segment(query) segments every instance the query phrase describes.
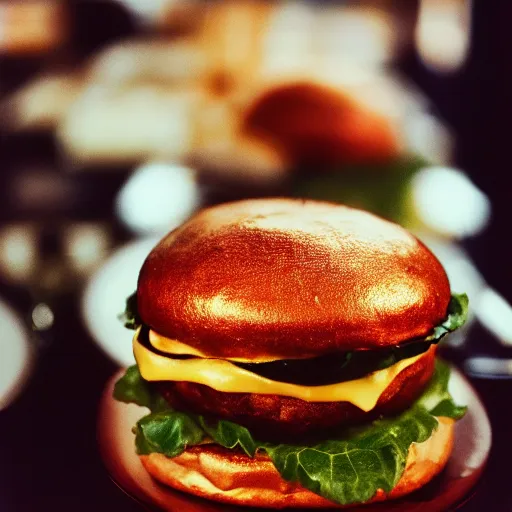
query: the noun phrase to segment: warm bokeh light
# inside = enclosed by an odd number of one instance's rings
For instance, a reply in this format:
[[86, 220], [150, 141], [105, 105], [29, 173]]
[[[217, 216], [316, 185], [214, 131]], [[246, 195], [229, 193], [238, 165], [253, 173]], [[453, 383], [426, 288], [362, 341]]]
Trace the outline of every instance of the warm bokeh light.
[[26, 281], [30, 279], [36, 268], [38, 255], [37, 246], [37, 236], [35, 228], [30, 225], [15, 225], [7, 226], [0, 230], [0, 270], [5, 277], [17, 281]]
[[426, 167], [413, 177], [411, 186], [412, 198], [417, 215], [425, 226], [440, 234], [457, 238], [461, 238], [474, 235], [482, 231], [490, 220], [491, 208], [489, 200], [471, 181], [465, 174], [456, 169], [445, 167]]
[[54, 50], [66, 40], [65, 8], [62, 1], [50, 2], [46, 0], [31, 0], [27, 2], [1, 2], [0, 7], [0, 52], [8, 52], [14, 54], [37, 54], [43, 51]]
[[170, 8], [174, 4], [182, 2], [182, 0], [118, 0], [119, 2], [127, 7], [139, 17], [140, 21], [146, 23], [151, 22], [158, 18], [158, 16], [162, 14], [166, 8]]
[[419, 155], [436, 164], [445, 164], [453, 159], [454, 142], [453, 135], [440, 119], [429, 113], [429, 105], [421, 95], [415, 95], [408, 99], [407, 105], [406, 114], [401, 125], [403, 135], [406, 140], [406, 147], [409, 152]]
[[71, 105], [81, 87], [79, 79], [72, 74], [66, 73], [49, 73], [38, 77], [23, 86], [11, 96], [7, 97], [2, 103], [9, 113], [6, 120], [7, 125], [14, 131], [23, 130], [52, 130], [56, 128]]
[[109, 236], [105, 229], [100, 225], [85, 223], [78, 223], [68, 227], [63, 237], [65, 246], [64, 250], [67, 257], [69, 258], [71, 266], [80, 273], [86, 274], [95, 268], [100, 262], [104, 261], [109, 249], [110, 241]]
[[9, 405], [20, 393], [30, 374], [32, 363], [32, 350], [29, 344], [28, 334], [20, 317], [7, 304], [0, 300], [0, 411]]
[[49, 329], [53, 326], [54, 320], [54, 314], [50, 306], [44, 303], [38, 303], [34, 308], [32, 312], [32, 321], [34, 330], [39, 331], [44, 331]]
[[508, 379], [512, 377], [512, 359], [483, 356], [475, 356], [467, 359], [464, 365], [464, 368], [467, 373], [472, 376], [490, 379]]
[[470, 41], [470, 31], [472, 0], [421, 0], [419, 14], [415, 36], [418, 53], [426, 65], [438, 72], [453, 72], [458, 70], [465, 62], [468, 56]]
[[76, 162], [101, 164], [106, 165], [116, 163], [132, 163], [154, 156], [168, 156], [172, 158], [180, 158], [190, 153], [193, 141], [195, 112], [200, 98], [194, 89], [176, 89], [148, 84], [139, 84], [124, 88], [107, 87], [100, 85], [93, 85], [85, 89], [73, 104], [61, 124], [58, 133], [62, 147]]
[[128, 41], [110, 46], [90, 60], [87, 72], [90, 82], [96, 84], [124, 86], [131, 84], [143, 83], [164, 86], [183, 84], [194, 85], [205, 76], [208, 70], [208, 64], [205, 59], [205, 55], [196, 42], [187, 40], [167, 41], [144, 40]]
[[165, 233], [178, 226], [190, 216], [201, 205], [201, 194], [194, 170], [183, 165], [161, 162], [153, 162], [142, 166], [131, 176], [120, 191], [116, 203], [117, 214], [124, 223], [136, 233]]

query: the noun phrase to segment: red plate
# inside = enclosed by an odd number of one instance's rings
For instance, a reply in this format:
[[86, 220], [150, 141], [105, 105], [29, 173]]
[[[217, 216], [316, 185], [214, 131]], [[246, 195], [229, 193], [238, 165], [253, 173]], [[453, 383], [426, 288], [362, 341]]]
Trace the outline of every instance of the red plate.
[[[485, 409], [469, 382], [456, 369], [452, 369], [450, 389], [457, 403], [468, 405], [468, 414], [456, 424], [454, 450], [445, 470], [435, 479], [422, 489], [399, 500], [356, 508], [365, 512], [381, 512], [385, 511], [400, 512], [440, 512], [461, 504], [471, 496], [471, 492], [483, 470], [491, 447], [491, 428]], [[113, 385], [123, 372], [119, 372], [111, 380], [106, 387], [100, 406], [98, 428], [98, 441], [103, 460], [114, 482], [130, 496], [149, 508], [172, 512], [246, 512], [253, 509], [246, 507], [236, 507], [212, 502], [176, 491], [154, 481], [144, 469], [135, 453], [134, 442], [134, 434], [130, 431], [139, 418], [147, 414], [147, 410], [132, 404], [127, 405], [116, 401], [112, 398]]]

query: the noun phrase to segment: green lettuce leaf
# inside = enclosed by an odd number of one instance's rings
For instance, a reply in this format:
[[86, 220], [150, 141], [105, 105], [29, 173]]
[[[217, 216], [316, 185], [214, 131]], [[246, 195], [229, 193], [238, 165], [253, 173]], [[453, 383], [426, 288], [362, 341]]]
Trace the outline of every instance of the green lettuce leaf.
[[141, 319], [138, 312], [137, 297], [137, 292], [136, 291], [126, 299], [125, 311], [118, 316], [118, 317], [123, 323], [125, 327], [132, 330], [136, 330], [142, 323]]
[[448, 390], [448, 386], [450, 377], [450, 370], [448, 366], [438, 360], [436, 363], [436, 368], [435, 373], [428, 386], [417, 401], [417, 405], [423, 407], [435, 416], [443, 416], [452, 418], [457, 420], [463, 417], [466, 411], [466, 407], [457, 406]]
[[153, 390], [150, 383], [144, 380], [141, 375], [137, 366], [135, 365], [128, 368], [123, 376], [115, 384], [113, 392], [113, 396], [116, 400], [127, 403], [132, 403], [149, 408], [152, 412], [156, 412], [169, 409], [168, 403], [161, 395]]
[[227, 448], [232, 449], [238, 448], [245, 452], [249, 456], [253, 457], [258, 449], [264, 445], [257, 442], [247, 428], [227, 420], [218, 420], [210, 424], [204, 417], [200, 417], [199, 421], [205, 433], [214, 441], [218, 444]]
[[175, 457], [184, 451], [187, 446], [193, 446], [199, 444], [205, 438], [205, 433], [196, 422], [192, 415], [185, 413], [174, 411], [161, 411], [149, 415], [138, 421], [135, 428], [137, 453], [141, 455], [155, 452], [164, 454], [169, 457]]
[[[449, 369], [445, 363], [438, 361], [433, 377], [421, 397], [405, 412], [395, 417], [378, 420], [367, 426], [341, 431], [337, 437], [314, 445], [295, 445], [268, 443], [255, 439], [247, 428], [226, 420], [211, 421], [204, 417], [168, 409], [154, 412], [139, 420], [135, 428], [137, 450], [140, 455], [156, 452], [172, 457], [179, 454], [189, 446], [194, 446], [208, 439], [229, 449], [239, 449], [252, 457], [258, 451], [266, 452], [284, 479], [300, 483], [307, 489], [339, 504], [351, 504], [369, 501], [378, 489], [388, 492], [396, 485], [404, 470], [408, 451], [412, 443], [420, 443], [428, 439], [438, 424], [436, 416], [444, 416], [459, 419], [465, 413], [465, 408], [456, 405], [448, 391]], [[132, 374], [128, 384], [136, 389], [121, 393], [124, 399], [130, 396], [149, 404], [158, 403], [156, 398], [148, 399], [145, 393], [158, 394], [141, 378], [134, 378], [135, 366], [128, 370]], [[129, 385], [123, 385], [118, 389], [125, 389]]]
[[285, 480], [297, 481], [310, 490], [336, 503], [345, 504], [361, 503], [370, 500], [379, 488], [389, 493], [399, 480], [405, 468], [408, 451], [411, 443], [426, 441], [437, 426], [437, 419], [422, 407], [414, 407], [396, 418], [374, 422], [372, 426], [362, 432], [350, 435], [345, 438], [327, 441], [311, 447], [283, 445], [263, 447]]
[[447, 334], [456, 330], [464, 325], [467, 319], [469, 308], [469, 300], [467, 294], [456, 294], [452, 293], [448, 308], [448, 314], [446, 319], [439, 325], [435, 327], [432, 334], [425, 339], [425, 341], [437, 341]]

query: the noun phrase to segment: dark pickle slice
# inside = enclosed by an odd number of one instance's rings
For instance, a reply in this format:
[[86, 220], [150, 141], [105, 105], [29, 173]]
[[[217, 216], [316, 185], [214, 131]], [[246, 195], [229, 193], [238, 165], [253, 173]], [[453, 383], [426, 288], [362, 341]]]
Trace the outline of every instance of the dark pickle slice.
[[264, 377], [277, 381], [302, 385], [315, 386], [325, 385], [359, 379], [373, 372], [387, 368], [401, 360], [413, 357], [427, 351], [432, 343], [424, 341], [417, 341], [398, 347], [392, 347], [388, 349], [342, 352], [309, 359], [289, 360], [282, 360], [265, 363], [233, 363], [238, 366]]

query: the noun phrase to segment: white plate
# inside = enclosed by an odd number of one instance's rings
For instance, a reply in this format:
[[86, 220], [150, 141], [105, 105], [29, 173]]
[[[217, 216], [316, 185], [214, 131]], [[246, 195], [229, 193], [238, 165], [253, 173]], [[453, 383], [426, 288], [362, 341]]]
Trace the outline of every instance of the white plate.
[[30, 347], [28, 334], [20, 317], [5, 302], [0, 299], [0, 410], [6, 408], [18, 395], [21, 391], [30, 373], [32, 365], [32, 351]]
[[82, 300], [82, 313], [83, 319], [91, 335], [101, 349], [115, 362], [121, 366], [128, 366], [134, 364], [131, 341], [133, 336], [133, 331], [125, 328], [118, 317], [124, 310], [127, 297], [131, 295], [136, 289], [139, 271], [146, 257], [154, 246], [158, 243], [160, 237], [149, 237], [132, 242], [118, 249], [93, 276], [86, 287]]

